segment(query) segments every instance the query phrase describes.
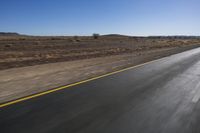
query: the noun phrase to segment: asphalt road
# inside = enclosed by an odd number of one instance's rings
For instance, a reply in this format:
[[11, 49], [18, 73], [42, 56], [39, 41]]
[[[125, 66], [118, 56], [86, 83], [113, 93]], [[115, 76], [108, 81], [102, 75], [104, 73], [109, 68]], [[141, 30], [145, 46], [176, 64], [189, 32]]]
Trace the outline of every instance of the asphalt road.
[[46, 95], [21, 102], [8, 106], [0, 108], [0, 133], [200, 133], [200, 57], [200, 48], [199, 48], [170, 56], [154, 62], [149, 63], [139, 67], [122, 72], [92, 81]]

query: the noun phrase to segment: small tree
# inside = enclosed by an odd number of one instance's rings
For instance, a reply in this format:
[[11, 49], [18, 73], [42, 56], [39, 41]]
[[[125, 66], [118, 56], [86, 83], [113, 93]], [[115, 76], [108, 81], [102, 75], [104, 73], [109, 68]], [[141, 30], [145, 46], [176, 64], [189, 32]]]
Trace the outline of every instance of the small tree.
[[93, 36], [94, 39], [98, 39], [100, 35], [96, 33], [94, 33]]

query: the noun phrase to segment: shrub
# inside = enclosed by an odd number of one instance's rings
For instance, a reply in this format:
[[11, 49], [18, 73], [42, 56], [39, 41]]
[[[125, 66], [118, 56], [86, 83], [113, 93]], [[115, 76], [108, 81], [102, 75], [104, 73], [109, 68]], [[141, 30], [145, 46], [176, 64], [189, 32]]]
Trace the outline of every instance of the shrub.
[[12, 46], [12, 44], [6, 44], [5, 47], [8, 48]]
[[81, 41], [79, 37], [78, 36], [74, 36], [74, 40], [77, 42], [80, 42]]
[[98, 39], [100, 35], [96, 33], [94, 33], [93, 36], [94, 39]]

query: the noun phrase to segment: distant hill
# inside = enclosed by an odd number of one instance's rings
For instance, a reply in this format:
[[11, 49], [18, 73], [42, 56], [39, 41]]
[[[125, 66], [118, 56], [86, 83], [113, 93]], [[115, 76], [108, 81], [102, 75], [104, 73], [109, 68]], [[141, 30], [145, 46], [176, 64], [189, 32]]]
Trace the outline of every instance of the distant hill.
[[127, 37], [129, 36], [118, 34], [106, 34], [108, 35], [103, 35], [101, 36], [114, 37]]
[[11, 32], [0, 32], [0, 36], [20, 36], [20, 34], [19, 33]]

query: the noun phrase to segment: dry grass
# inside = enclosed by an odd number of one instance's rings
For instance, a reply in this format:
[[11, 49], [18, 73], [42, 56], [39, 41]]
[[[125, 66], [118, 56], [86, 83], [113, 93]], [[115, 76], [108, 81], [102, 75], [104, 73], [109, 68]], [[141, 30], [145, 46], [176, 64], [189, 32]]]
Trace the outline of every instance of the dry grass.
[[179, 47], [190, 45], [200, 44], [200, 39], [180, 39], [158, 38], [152, 38], [132, 37], [112, 35], [108, 36], [98, 36], [98, 38], [94, 38], [93, 36], [89, 37], [80, 37], [76, 36], [72, 37], [48, 37], [14, 36], [0, 36], [0, 69], [4, 69], [8, 68], [24, 66], [40, 64], [52, 62], [67, 61], [84, 59], [89, 58], [101, 57], [106, 56], [117, 55], [130, 53], [134, 53], [156, 49], [170, 48]]

